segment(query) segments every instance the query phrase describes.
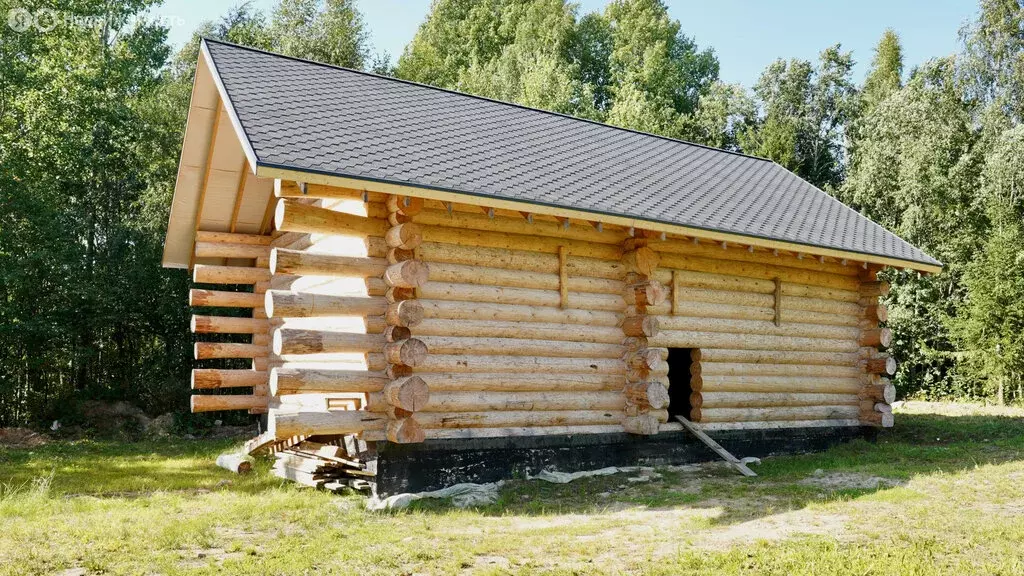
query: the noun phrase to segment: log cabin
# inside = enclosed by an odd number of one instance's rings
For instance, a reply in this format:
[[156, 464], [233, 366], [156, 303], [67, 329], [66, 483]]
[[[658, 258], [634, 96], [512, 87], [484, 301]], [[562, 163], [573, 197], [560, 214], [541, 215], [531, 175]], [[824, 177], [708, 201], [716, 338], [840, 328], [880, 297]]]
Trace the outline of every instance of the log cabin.
[[[548, 466], [569, 470], [628, 464], [673, 463], [714, 457], [679, 424], [684, 418], [732, 449], [750, 455], [816, 449], [892, 426], [894, 360], [884, 352], [891, 340], [878, 272], [887, 267], [936, 273], [941, 263], [772, 161], [511, 104], [209, 40], [201, 43], [162, 265], [192, 270], [192, 330], [196, 335], [192, 411], [247, 410], [262, 417], [266, 429], [257, 445], [288, 446], [305, 439], [356, 447], [345, 456], [384, 493], [494, 478]], [[316, 484], [318, 469], [295, 455], [277, 470], [283, 476]]]

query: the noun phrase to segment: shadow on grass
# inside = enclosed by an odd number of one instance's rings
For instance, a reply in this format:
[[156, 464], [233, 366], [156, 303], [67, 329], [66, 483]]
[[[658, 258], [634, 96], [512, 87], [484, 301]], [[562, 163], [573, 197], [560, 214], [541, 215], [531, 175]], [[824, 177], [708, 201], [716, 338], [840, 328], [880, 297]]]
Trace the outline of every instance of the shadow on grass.
[[[913, 477], [938, 473], [957, 473], [990, 464], [999, 464], [1024, 459], [1024, 418], [1001, 416], [947, 416], [935, 414], [899, 414], [897, 427], [880, 432], [876, 443], [858, 439], [818, 453], [772, 456], [757, 468], [758, 478], [742, 478], [726, 467], [716, 467], [713, 473], [683, 474], [657, 469], [661, 477], [647, 482], [632, 482], [629, 474], [586, 478], [567, 484], [514, 480], [506, 483], [496, 504], [475, 508], [478, 513], [490, 516], [521, 515], [595, 514], [625, 510], [716, 509], [704, 515], [712, 526], [733, 524], [802, 509], [815, 504], [849, 500], [896, 489]], [[453, 509], [448, 501], [427, 499], [414, 503], [412, 510], [428, 513], [448, 513]], [[815, 483], [814, 478], [818, 476], [849, 481]]]

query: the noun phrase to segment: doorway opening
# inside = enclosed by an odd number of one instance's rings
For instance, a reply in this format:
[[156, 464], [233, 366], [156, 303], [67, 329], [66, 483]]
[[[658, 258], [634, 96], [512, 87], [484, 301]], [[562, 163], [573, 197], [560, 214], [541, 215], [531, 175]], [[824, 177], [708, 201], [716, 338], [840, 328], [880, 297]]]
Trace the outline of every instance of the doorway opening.
[[669, 348], [668, 360], [669, 396], [670, 401], [668, 409], [670, 420], [674, 422], [674, 417], [678, 415], [690, 420], [692, 408], [691, 399], [692, 388], [691, 381], [692, 349], [688, 348]]

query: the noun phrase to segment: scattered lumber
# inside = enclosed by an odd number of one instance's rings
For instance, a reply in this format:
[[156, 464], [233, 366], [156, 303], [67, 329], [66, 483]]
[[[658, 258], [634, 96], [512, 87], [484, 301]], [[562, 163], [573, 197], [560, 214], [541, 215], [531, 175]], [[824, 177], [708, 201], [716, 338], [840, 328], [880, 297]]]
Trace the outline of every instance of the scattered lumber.
[[376, 454], [367, 443], [358, 439], [353, 435], [328, 437], [325, 442], [317, 442], [306, 440], [276, 453], [276, 459], [271, 471], [274, 475], [281, 478], [294, 481], [305, 486], [337, 492], [345, 488], [360, 490], [368, 490], [372, 488], [372, 480], [376, 473]]

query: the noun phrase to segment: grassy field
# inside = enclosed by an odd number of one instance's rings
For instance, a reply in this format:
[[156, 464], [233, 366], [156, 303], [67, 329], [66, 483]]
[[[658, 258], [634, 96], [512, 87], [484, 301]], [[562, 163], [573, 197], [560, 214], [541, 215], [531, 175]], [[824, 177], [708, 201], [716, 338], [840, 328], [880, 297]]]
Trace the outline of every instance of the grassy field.
[[442, 502], [426, 502], [402, 512], [372, 513], [362, 509], [363, 497], [327, 495], [281, 482], [267, 473], [269, 462], [261, 462], [256, 473], [242, 478], [213, 467], [215, 455], [231, 447], [227, 441], [172, 440], [124, 444], [83, 441], [52, 443], [32, 449], [0, 451], [0, 574], [66, 573], [71, 574], [619, 574], [1024, 574], [1024, 410], [914, 403], [899, 410], [896, 428], [884, 432], [876, 445], [858, 441], [821, 454], [765, 459], [757, 478], [745, 479], [713, 465], [694, 472], [661, 470], [648, 482], [629, 481], [627, 474], [587, 479], [565, 485], [516, 480], [504, 486], [498, 504], [460, 511]]

